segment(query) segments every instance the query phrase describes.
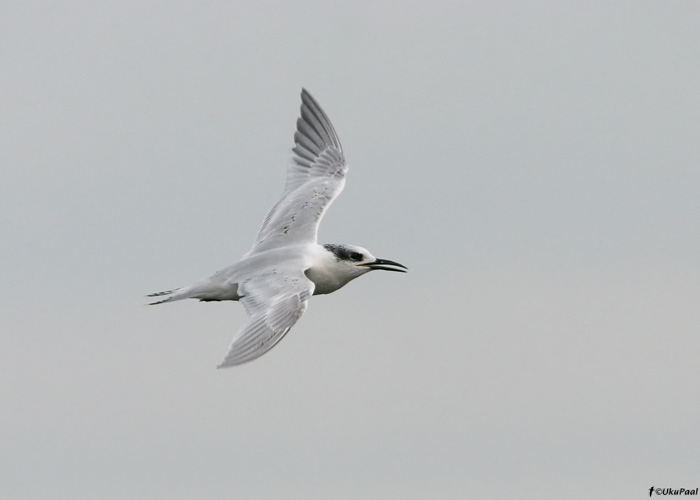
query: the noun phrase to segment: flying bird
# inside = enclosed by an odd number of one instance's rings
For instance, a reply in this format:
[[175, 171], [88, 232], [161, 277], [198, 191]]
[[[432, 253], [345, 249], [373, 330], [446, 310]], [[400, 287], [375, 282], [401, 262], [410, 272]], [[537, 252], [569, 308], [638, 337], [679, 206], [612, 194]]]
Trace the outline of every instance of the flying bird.
[[301, 113], [296, 124], [292, 161], [287, 170], [285, 187], [281, 198], [267, 213], [251, 249], [238, 262], [190, 286], [152, 294], [148, 297], [164, 297], [150, 305], [191, 298], [207, 301], [234, 300], [242, 303], [249, 317], [234, 337], [227, 354], [218, 367], [223, 368], [242, 364], [260, 357], [276, 345], [289, 331], [304, 312], [311, 296], [334, 292], [352, 280], [372, 270], [407, 272], [406, 266], [390, 260], [375, 258], [366, 248], [345, 244], [317, 244], [318, 226], [327, 209], [343, 189], [348, 168], [338, 136], [328, 117], [311, 95], [303, 88], [301, 94]]

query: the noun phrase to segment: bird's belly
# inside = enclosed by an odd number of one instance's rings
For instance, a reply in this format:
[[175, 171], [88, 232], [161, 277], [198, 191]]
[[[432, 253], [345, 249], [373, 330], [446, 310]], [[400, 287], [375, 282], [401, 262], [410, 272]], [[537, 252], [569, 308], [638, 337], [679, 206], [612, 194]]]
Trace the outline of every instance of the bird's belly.
[[328, 294], [340, 288], [345, 285], [348, 281], [341, 281], [328, 273], [315, 271], [314, 269], [309, 269], [305, 271], [306, 276], [315, 284], [313, 295]]

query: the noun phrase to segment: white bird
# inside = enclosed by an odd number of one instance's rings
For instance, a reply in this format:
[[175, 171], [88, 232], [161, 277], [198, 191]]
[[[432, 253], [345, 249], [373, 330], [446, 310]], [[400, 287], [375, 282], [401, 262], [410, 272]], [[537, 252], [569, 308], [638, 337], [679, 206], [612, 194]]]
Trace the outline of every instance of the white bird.
[[309, 93], [302, 88], [301, 117], [297, 120], [292, 162], [287, 170], [285, 187], [281, 198], [267, 213], [252, 247], [238, 262], [188, 287], [150, 294], [149, 297], [168, 296], [152, 305], [189, 298], [205, 301], [235, 300], [242, 303], [250, 317], [234, 337], [228, 352], [218, 368], [234, 366], [253, 360], [263, 355], [278, 343], [306, 310], [309, 296], [330, 293], [371, 270], [406, 272], [406, 267], [394, 261], [375, 258], [366, 248], [344, 244], [317, 244], [318, 226], [326, 210], [343, 189], [348, 169], [338, 137], [328, 117]]

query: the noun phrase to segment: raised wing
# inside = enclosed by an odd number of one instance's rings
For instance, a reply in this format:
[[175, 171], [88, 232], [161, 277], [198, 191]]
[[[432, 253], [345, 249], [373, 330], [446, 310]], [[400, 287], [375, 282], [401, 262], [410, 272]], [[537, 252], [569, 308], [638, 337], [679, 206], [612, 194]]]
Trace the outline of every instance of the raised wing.
[[318, 225], [328, 207], [343, 189], [347, 167], [339, 139], [328, 117], [309, 93], [303, 89], [301, 95], [301, 115], [297, 122], [293, 152], [293, 163], [288, 167], [285, 188], [281, 199], [270, 209], [265, 218], [249, 254], [275, 247], [291, 245], [304, 242], [316, 242]]
[[240, 284], [238, 290], [240, 300], [250, 317], [234, 337], [226, 356], [218, 368], [234, 366], [253, 360], [263, 355], [278, 343], [296, 322], [306, 309], [309, 297], [313, 294], [314, 284], [300, 270], [289, 272], [279, 268], [271, 268], [257, 276]]

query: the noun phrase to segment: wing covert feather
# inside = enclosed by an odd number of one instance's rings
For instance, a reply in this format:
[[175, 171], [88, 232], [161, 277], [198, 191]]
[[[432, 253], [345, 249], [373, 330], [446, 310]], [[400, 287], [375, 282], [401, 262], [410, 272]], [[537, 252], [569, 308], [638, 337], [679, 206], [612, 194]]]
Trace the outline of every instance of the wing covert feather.
[[218, 367], [222, 368], [238, 365], [258, 358], [274, 347], [289, 331], [307, 308], [309, 297], [313, 294], [314, 284], [299, 270], [297, 276], [273, 269], [268, 272], [241, 284], [238, 291], [242, 294], [240, 299], [250, 317], [234, 337], [226, 356]]
[[316, 242], [318, 226], [328, 207], [344, 188], [347, 166], [339, 139], [333, 126], [324, 111], [306, 90], [302, 90], [301, 97], [302, 101], [300, 115], [294, 137], [295, 143], [293, 150], [292, 161], [287, 170], [285, 189], [280, 200], [268, 211], [249, 254], [271, 248], [303, 242]]

